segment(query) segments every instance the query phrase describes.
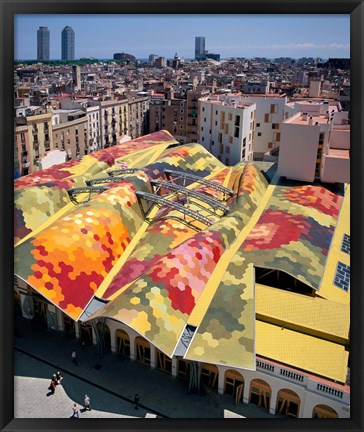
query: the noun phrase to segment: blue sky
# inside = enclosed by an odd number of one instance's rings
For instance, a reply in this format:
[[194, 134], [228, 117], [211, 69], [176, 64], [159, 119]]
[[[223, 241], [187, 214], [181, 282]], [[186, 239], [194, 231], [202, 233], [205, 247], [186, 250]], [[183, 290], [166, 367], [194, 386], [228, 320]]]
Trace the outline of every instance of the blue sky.
[[194, 58], [194, 36], [206, 36], [206, 48], [209, 52], [221, 54], [221, 58], [234, 57], [265, 57], [272, 58], [286, 56], [294, 58], [305, 57], [350, 57], [350, 15], [194, 15], [40, 15], [15, 15], [15, 47], [14, 58], [19, 59], [36, 59], [37, 29], [41, 26], [46, 26], [50, 29], [51, 59], [61, 59], [61, 31], [67, 24], [74, 29], [76, 41], [75, 58], [85, 57], [110, 58], [117, 52], [125, 52], [140, 58], [147, 58], [151, 53], [170, 58], [177, 52], [180, 57]]

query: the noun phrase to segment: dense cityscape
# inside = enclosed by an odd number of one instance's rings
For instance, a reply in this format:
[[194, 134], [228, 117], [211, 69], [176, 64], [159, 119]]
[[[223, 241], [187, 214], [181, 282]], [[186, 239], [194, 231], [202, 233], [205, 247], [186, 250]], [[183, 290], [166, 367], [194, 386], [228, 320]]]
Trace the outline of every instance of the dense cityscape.
[[[97, 375], [105, 363], [128, 371], [130, 391], [109, 372], [99, 378], [84, 370], [80, 375], [141, 408], [141, 417], [237, 417], [350, 418], [350, 62], [349, 58], [225, 57], [208, 51], [208, 38], [196, 34], [191, 58], [159, 56], [157, 49], [143, 60], [129, 52], [115, 52], [112, 59], [75, 58], [76, 37], [72, 26], [65, 26], [61, 35], [61, 59], [50, 59], [50, 30], [44, 25], [37, 30], [37, 59], [14, 61], [15, 296], [17, 327], [16, 347], [23, 353], [49, 333], [69, 337], [60, 342], [66, 352], [75, 348], [91, 359], [97, 349]], [[40, 357], [71, 376], [76, 373], [75, 364], [60, 365], [51, 349], [37, 348]], [[136, 376], [146, 377], [145, 388], [169, 386], [176, 399], [160, 405], [163, 392], [147, 395]], [[19, 397], [16, 417], [36, 417], [33, 406]], [[109, 410], [100, 405], [100, 417], [134, 417], [127, 408]], [[134, 386], [138, 388], [141, 404], [134, 397]], [[86, 408], [81, 417], [92, 415]], [[185, 411], [176, 409], [184, 401]], [[152, 368], [154, 376], [145, 375]]]

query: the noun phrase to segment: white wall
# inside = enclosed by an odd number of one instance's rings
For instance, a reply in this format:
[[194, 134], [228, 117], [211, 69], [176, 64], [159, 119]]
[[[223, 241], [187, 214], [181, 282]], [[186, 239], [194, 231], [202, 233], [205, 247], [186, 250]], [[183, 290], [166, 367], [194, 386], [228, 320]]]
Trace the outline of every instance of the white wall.
[[278, 167], [278, 174], [292, 179], [311, 182], [314, 182], [319, 136], [320, 130], [320, 126], [311, 126], [296, 124], [282, 123], [281, 128], [281, 140]]
[[346, 158], [331, 157], [327, 155], [323, 155], [321, 171], [321, 182], [336, 183], [334, 182], [343, 183], [350, 183], [350, 159]]
[[346, 130], [337, 130], [333, 129], [331, 133], [330, 142], [330, 148], [337, 149], [350, 149], [350, 129]]

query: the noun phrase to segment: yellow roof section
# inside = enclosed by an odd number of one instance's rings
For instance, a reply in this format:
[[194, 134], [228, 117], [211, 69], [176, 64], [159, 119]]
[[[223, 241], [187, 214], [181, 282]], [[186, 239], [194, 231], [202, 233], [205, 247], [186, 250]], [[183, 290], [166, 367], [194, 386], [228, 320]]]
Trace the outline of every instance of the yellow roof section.
[[336, 343], [349, 344], [350, 314], [350, 306], [317, 297], [312, 297], [278, 289], [259, 284], [256, 284], [256, 316], [258, 320], [269, 322], [276, 325], [287, 327], [298, 332], [326, 339]]
[[346, 379], [348, 359], [349, 352], [346, 351], [344, 346], [306, 335], [284, 328], [260, 321], [256, 321], [256, 349], [257, 355], [274, 360], [311, 373], [344, 383]]
[[341, 248], [344, 234], [350, 235], [350, 184], [348, 184], [346, 188], [345, 194], [338, 221], [327, 260], [324, 274], [319, 291], [316, 294], [327, 299], [346, 304], [350, 304], [350, 287], [348, 292], [347, 292], [333, 284], [338, 261], [344, 264], [350, 266], [350, 255], [342, 251]]

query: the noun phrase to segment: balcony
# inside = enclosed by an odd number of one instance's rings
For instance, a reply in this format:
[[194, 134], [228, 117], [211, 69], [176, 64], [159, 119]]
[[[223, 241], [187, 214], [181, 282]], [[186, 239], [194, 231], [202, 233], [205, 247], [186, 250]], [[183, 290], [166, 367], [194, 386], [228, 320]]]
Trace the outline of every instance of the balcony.
[[302, 372], [293, 369], [288, 367], [284, 367], [275, 363], [257, 358], [256, 365], [258, 371], [268, 374], [304, 387], [308, 390], [325, 397], [329, 397], [332, 399], [342, 403], [349, 404], [350, 402], [350, 389], [346, 386], [339, 384]]

